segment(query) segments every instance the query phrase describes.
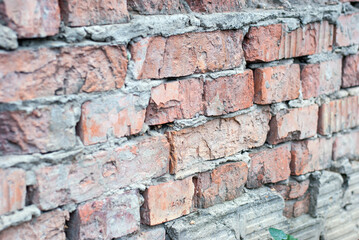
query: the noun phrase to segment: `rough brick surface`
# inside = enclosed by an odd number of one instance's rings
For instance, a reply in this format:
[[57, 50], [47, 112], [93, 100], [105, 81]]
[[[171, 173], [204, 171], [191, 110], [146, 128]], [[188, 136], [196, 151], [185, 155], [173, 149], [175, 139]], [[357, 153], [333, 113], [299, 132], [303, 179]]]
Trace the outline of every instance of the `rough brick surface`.
[[298, 64], [287, 64], [273, 67], [269, 67], [259, 68], [254, 70], [254, 81], [255, 93], [254, 102], [258, 104], [267, 104], [295, 99], [299, 97], [300, 83], [300, 69]]
[[331, 167], [332, 151], [332, 146], [333, 142], [332, 139], [318, 138], [314, 140], [309, 140], [294, 142], [292, 144], [291, 152], [292, 156], [292, 160], [290, 166], [292, 175], [301, 175], [306, 173], [324, 169]]
[[339, 135], [336, 136], [333, 145], [333, 160], [337, 160], [342, 157], [357, 158], [359, 157], [359, 131], [355, 131], [350, 133]]
[[22, 209], [25, 205], [26, 188], [25, 175], [25, 171], [21, 169], [0, 169], [0, 195], [1, 199], [0, 204], [0, 215], [20, 209]]
[[359, 13], [354, 13], [352, 14], [339, 16], [337, 23], [335, 38], [335, 44], [339, 46], [347, 46], [357, 44], [359, 44], [359, 27], [358, 23], [359, 19]]
[[54, 151], [62, 149], [68, 149], [74, 146], [76, 142], [75, 129], [78, 112], [78, 107], [69, 104], [65, 106], [54, 105], [47, 107], [36, 109], [30, 112], [21, 111], [7, 112], [0, 112], [0, 152], [3, 154], [13, 154], [45, 152]]
[[125, 144], [112, 150], [102, 151], [86, 156], [83, 161], [67, 165], [60, 165], [40, 167], [35, 171], [37, 183], [34, 193], [34, 203], [44, 210], [53, 208], [73, 202], [78, 203], [100, 196], [106, 189], [111, 188], [115, 189], [125, 187], [131, 184], [137, 184], [155, 177], [159, 177], [168, 172], [169, 148], [169, 144], [164, 136], [146, 137], [134, 142]]
[[205, 12], [209, 13], [220, 12], [229, 12], [233, 11], [240, 10], [245, 2], [247, 1], [241, 0], [240, 1], [234, 0], [225, 1], [223, 0], [216, 0], [212, 1], [208, 0], [186, 0], [192, 11], [199, 12]]
[[129, 9], [130, 10], [143, 14], [147, 15], [148, 14], [166, 14], [185, 13], [185, 9], [180, 0], [153, 0], [149, 1], [143, 0], [127, 0]]
[[61, 8], [61, 12], [63, 20], [67, 25], [75, 27], [76, 26], [98, 25], [107, 24], [111, 24], [127, 22], [129, 19], [127, 8], [127, 0], [103, 0], [99, 1], [93, 0], [59, 0]]
[[18, 226], [6, 229], [0, 233], [0, 240], [18, 239], [39, 240], [66, 240], [65, 231], [65, 221], [69, 219], [69, 214], [67, 211], [55, 210], [53, 211], [44, 213], [37, 218], [29, 222], [22, 224]]
[[355, 127], [359, 125], [359, 96], [352, 96], [342, 99], [334, 100], [328, 103], [324, 103], [319, 110], [318, 133], [326, 135], [346, 129]]
[[294, 217], [298, 217], [309, 212], [310, 200], [310, 196], [308, 193], [303, 199], [297, 200], [292, 200], [288, 202], [286, 202], [285, 207], [283, 214], [285, 216], [288, 218]]
[[127, 67], [127, 54], [125, 48], [121, 46], [95, 46], [52, 48], [40, 48], [36, 50], [18, 50], [14, 52], [0, 52], [0, 102], [9, 102], [23, 100], [28, 100], [41, 97], [69, 94], [84, 92], [105, 91], [122, 87], [126, 75]]
[[285, 200], [294, 199], [301, 197], [307, 192], [309, 185], [309, 179], [300, 182], [290, 179], [288, 183], [286, 184], [275, 184], [273, 187], [276, 191], [280, 193]]
[[260, 187], [264, 184], [269, 183], [275, 183], [284, 180], [288, 179], [290, 175], [290, 170], [289, 166], [291, 158], [290, 149], [290, 144], [284, 144], [286, 145], [281, 145], [272, 149], [261, 149], [259, 152], [250, 154], [251, 158], [247, 184], [246, 186], [249, 188], [256, 188]]
[[131, 45], [131, 53], [134, 61], [135, 77], [138, 79], [157, 78], [174, 77], [189, 75], [195, 73], [202, 73], [233, 68], [241, 65], [244, 60], [242, 46], [243, 35], [242, 31], [219, 31], [199, 33], [189, 33], [173, 36], [167, 38], [161, 37], [153, 37], [145, 38]]
[[332, 49], [333, 39], [333, 26], [324, 20], [322, 23], [313, 23], [305, 25], [303, 28], [299, 28], [291, 32], [286, 32], [286, 26], [281, 24], [277, 24], [265, 26], [253, 27], [250, 28], [243, 42], [243, 46], [245, 57], [247, 61], [271, 61], [286, 58], [298, 57], [301, 56], [330, 51]]
[[315, 135], [317, 131], [318, 113], [318, 105], [310, 105], [310, 106], [299, 108], [282, 110], [273, 117], [270, 122], [270, 131], [268, 135], [268, 142], [272, 144], [276, 144], [285, 141], [295, 139], [302, 139], [311, 137]]
[[334, 60], [319, 63], [304, 65], [301, 70], [301, 79], [303, 99], [307, 99], [312, 97], [316, 97], [323, 94], [329, 94], [339, 90], [341, 85], [342, 63], [342, 58]]
[[270, 116], [269, 109], [267, 108], [261, 108], [252, 112], [227, 119], [217, 119], [195, 128], [189, 128], [178, 131], [173, 131], [168, 133], [171, 146], [171, 161], [170, 170], [172, 174], [179, 170], [184, 169], [191, 165], [195, 162], [201, 160], [208, 160], [220, 158], [234, 154], [242, 150], [260, 146], [264, 144], [267, 133], [269, 129], [268, 124]]
[[343, 65], [343, 72], [342, 83], [342, 87], [347, 87], [358, 86], [359, 84], [359, 54], [355, 54], [357, 55], [350, 55], [344, 58]]
[[85, 145], [89, 145], [107, 141], [108, 136], [113, 136], [117, 138], [130, 135], [135, 134], [141, 131], [145, 118], [145, 110], [139, 104], [140, 96], [130, 94], [126, 95], [114, 95], [86, 102], [82, 106], [82, 111], [79, 129], [80, 137]]
[[111, 239], [121, 237], [140, 229], [140, 211], [139, 213], [140, 206], [139, 197], [135, 190], [111, 196], [103, 199], [90, 201], [80, 205], [79, 206], [76, 211], [73, 219], [71, 219], [70, 226], [73, 225], [74, 227], [70, 233], [72, 239], [76, 239], [80, 240], [85, 239]]
[[187, 179], [168, 182], [153, 186], [147, 188], [143, 195], [145, 201], [141, 208], [141, 222], [148, 225], [156, 225], [168, 221], [172, 220], [184, 215], [189, 214], [192, 208], [192, 202], [194, 195], [194, 185], [191, 178], [185, 178]]
[[200, 173], [197, 178], [195, 182], [196, 191], [196, 199], [195, 206], [201, 208], [207, 208], [216, 204], [226, 201], [232, 200], [240, 196], [243, 188], [247, 180], [248, 168], [246, 163], [242, 162], [238, 162], [236, 163], [230, 163], [222, 165], [218, 167], [214, 170], [210, 172]]
[[58, 0], [29, 0], [25, 1], [17, 0], [4, 0], [0, 2], [0, 20], [4, 21], [6, 25], [15, 30], [20, 38], [24, 38], [43, 37], [55, 35], [59, 32], [60, 22], [60, 8], [59, 10]]

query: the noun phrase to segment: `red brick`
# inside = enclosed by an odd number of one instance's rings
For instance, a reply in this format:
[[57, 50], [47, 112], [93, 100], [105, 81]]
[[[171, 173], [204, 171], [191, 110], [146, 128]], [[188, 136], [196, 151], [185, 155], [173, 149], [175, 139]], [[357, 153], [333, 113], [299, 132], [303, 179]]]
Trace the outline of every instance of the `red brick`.
[[329, 134], [358, 126], [359, 126], [359, 96], [351, 96], [343, 99], [334, 100], [328, 103], [324, 103], [319, 109], [319, 113], [318, 132], [323, 135], [327, 135]]
[[254, 70], [254, 85], [255, 91], [254, 102], [258, 104], [267, 104], [295, 99], [299, 97], [300, 83], [300, 69], [298, 64], [287, 64], [273, 67], [269, 67], [259, 68]]
[[55, 210], [53, 211], [44, 213], [37, 218], [29, 222], [24, 223], [18, 226], [6, 229], [0, 233], [0, 240], [18, 239], [35, 240], [66, 240], [65, 231], [65, 221], [69, 219], [69, 214], [67, 211]]
[[226, 114], [250, 107], [253, 105], [254, 86], [253, 79], [253, 74], [251, 70], [247, 70], [243, 73], [240, 73], [235, 75], [216, 78], [211, 81], [206, 80], [204, 84], [204, 95], [205, 115], [210, 116]]
[[233, 118], [221, 119], [216, 119], [194, 128], [189, 128], [178, 131], [167, 132], [171, 146], [171, 157], [170, 172], [174, 173], [180, 170], [185, 169], [197, 161], [203, 161], [220, 158], [232, 155], [242, 150], [260, 146], [264, 144], [269, 127], [268, 126], [270, 115], [268, 108], [260, 108], [249, 113], [237, 116]]
[[145, 109], [138, 105], [140, 97], [139, 96], [129, 94], [125, 96], [121, 95], [115, 95], [109, 96], [86, 102], [82, 106], [82, 111], [79, 128], [80, 137], [85, 145], [89, 145], [107, 141], [107, 138], [112, 135], [117, 138], [134, 134], [139, 133], [142, 129], [145, 118]]
[[177, 119], [181, 119], [190, 118], [194, 117], [197, 113], [203, 113], [203, 105], [202, 101], [203, 91], [203, 82], [199, 79], [187, 79], [189, 80], [184, 80], [165, 83], [160, 85], [156, 87], [151, 89], [151, 98], [148, 105], [146, 113], [146, 123], [150, 125], [165, 124], [163, 123], [172, 122]]
[[339, 90], [341, 85], [342, 63], [342, 58], [334, 60], [319, 63], [303, 65], [301, 71], [302, 93], [304, 99], [308, 99], [312, 97], [317, 97], [323, 94], [329, 94]]
[[301, 197], [307, 192], [309, 185], [309, 179], [306, 180], [301, 182], [298, 182], [294, 180], [288, 180], [290, 181], [286, 184], [277, 184], [273, 186], [274, 189], [281, 194], [281, 195], [285, 200], [294, 199]]
[[310, 195], [308, 193], [304, 198], [300, 200], [296, 200], [286, 201], [285, 203], [285, 207], [283, 215], [287, 217], [287, 218], [298, 217], [309, 212], [310, 199]]
[[141, 208], [141, 219], [142, 223], [149, 225], [156, 225], [168, 221], [172, 220], [184, 215], [189, 214], [192, 208], [192, 202], [194, 194], [194, 185], [191, 178], [186, 178], [186, 179], [168, 182], [160, 184], [155, 186], [151, 186], [147, 188], [143, 195], [145, 201]]
[[293, 31], [289, 32], [286, 31], [286, 25], [276, 24], [266, 26], [252, 27], [249, 30], [243, 42], [243, 47], [246, 61], [271, 61], [286, 58], [296, 57], [318, 53], [325, 51], [331, 51], [332, 48], [334, 27], [326, 21], [319, 23], [311, 23], [306, 25], [302, 28], [298, 28]]
[[318, 105], [310, 105], [310, 106], [299, 108], [290, 109], [286, 109], [282, 110], [273, 117], [270, 122], [270, 130], [267, 141], [271, 144], [275, 144], [289, 140], [297, 140], [311, 137], [315, 135], [317, 130], [318, 114]]
[[154, 137], [143, 137], [110, 150], [96, 152], [91, 155], [85, 155], [84, 160], [72, 164], [41, 167], [35, 170], [37, 184], [35, 187], [33, 202], [37, 204], [41, 209], [45, 210], [53, 208], [73, 202], [78, 203], [100, 196], [106, 189], [116, 189], [126, 187], [131, 184], [137, 184], [153, 178], [162, 176], [168, 172], [169, 152], [169, 145], [165, 136], [156, 136]]
[[306, 173], [325, 169], [331, 167], [332, 151], [332, 143], [333, 143], [332, 139], [319, 138], [312, 140], [308, 140], [296, 142], [293, 142], [291, 150], [292, 160], [290, 165], [291, 169], [291, 175], [301, 175]]
[[189, 33], [173, 36], [166, 38], [160, 36], [145, 38], [131, 45], [131, 52], [134, 62], [134, 68], [135, 78], [140, 79], [173, 77], [184, 76], [196, 73], [210, 72], [233, 68], [241, 65], [244, 60], [242, 47], [243, 31], [235, 30], [237, 31], [220, 31], [196, 33]]
[[41, 97], [76, 93], [83, 92], [106, 91], [122, 87], [126, 75], [127, 67], [127, 54], [124, 46], [86, 46], [82, 47], [46, 48], [41, 48], [34, 50], [19, 50], [12, 52], [6, 52], [0, 53], [0, 102], [8, 102], [33, 99]]
[[17, 210], [21, 209], [25, 206], [26, 186], [26, 180], [25, 171], [21, 169], [0, 169], [0, 215]]
[[59, 0], [61, 9], [61, 14], [64, 21], [66, 25], [75, 27], [78, 26], [99, 25], [120, 23], [127, 22], [129, 19], [127, 8], [127, 0], [103, 0], [99, 1], [95, 0]]
[[12, 112], [0, 112], [0, 152], [4, 155], [10, 154], [33, 153], [54, 151], [62, 149], [68, 149], [74, 146], [76, 143], [75, 127], [76, 123], [78, 108], [71, 105], [62, 106], [54, 105], [53, 106], [36, 109], [30, 112], [20, 111], [20, 110]]
[[359, 18], [359, 13], [354, 13], [352, 14], [346, 15], [342, 15], [337, 19], [337, 23], [335, 35], [335, 44], [338, 46], [347, 46], [357, 44], [359, 44], [359, 24], [358, 26]]
[[58, 3], [58, 0], [25, 0], [27, 1], [19, 0], [4, 0], [0, 2], [0, 20], [4, 21], [6, 25], [16, 31], [19, 38], [26, 38], [43, 37], [55, 35], [59, 32], [60, 22], [60, 11]]
[[226, 12], [237, 11], [241, 9], [244, 3], [245, 5], [246, 1], [242, 0], [238, 1], [239, 0], [186, 0], [192, 11], [199, 12], [215, 13], [216, 12]]
[[166, 14], [185, 13], [185, 9], [180, 0], [153, 0], [149, 1], [145, 0], [127, 0], [129, 10], [132, 11], [136, 12], [140, 14], [150, 15], [155, 14]]
[[346, 134], [338, 135], [335, 138], [333, 145], [333, 160], [337, 160], [342, 157], [347, 157], [352, 159], [354, 158], [358, 158], [359, 156], [359, 131], [355, 131]]
[[203, 208], [207, 208], [216, 204], [235, 199], [241, 195], [244, 185], [247, 181], [248, 167], [246, 163], [242, 162], [237, 162], [235, 163], [230, 163], [222, 165], [218, 167], [214, 170], [210, 172], [200, 173], [197, 178], [195, 182], [196, 191], [196, 207]]
[[140, 226], [140, 206], [139, 197], [135, 191], [130, 191], [124, 193], [110, 196], [103, 199], [90, 201], [79, 205], [70, 224], [71, 239], [76, 239], [80, 240], [87, 239], [111, 239], [121, 237], [139, 230]]
[[290, 175], [290, 170], [289, 166], [291, 158], [290, 151], [290, 144], [284, 144], [276, 147], [272, 149], [263, 149], [258, 152], [250, 154], [251, 159], [249, 172], [248, 176], [247, 187], [250, 188], [256, 188], [260, 187], [264, 184], [269, 183], [275, 183], [284, 180], [288, 179]]
[[355, 54], [357, 55], [350, 55], [344, 58], [343, 65], [343, 72], [342, 83], [342, 87], [347, 88], [345, 87], [359, 86], [359, 54]]

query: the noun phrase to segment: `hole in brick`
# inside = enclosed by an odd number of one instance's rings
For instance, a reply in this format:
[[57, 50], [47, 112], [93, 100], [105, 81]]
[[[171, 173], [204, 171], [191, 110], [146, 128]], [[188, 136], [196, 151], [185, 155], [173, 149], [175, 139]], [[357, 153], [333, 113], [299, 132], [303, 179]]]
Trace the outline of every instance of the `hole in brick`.
[[343, 182], [342, 187], [344, 190], [348, 189], [349, 185], [349, 177], [345, 174], [341, 174], [342, 177], [344, 181]]
[[27, 186], [26, 189], [25, 205], [26, 206], [32, 205], [33, 203], [33, 199], [35, 190], [34, 186], [30, 185], [32, 186]]
[[79, 236], [78, 231], [76, 225], [76, 211], [72, 211], [74, 212], [70, 213], [70, 217], [68, 221], [65, 222], [65, 231], [66, 239], [73, 240], [77, 239], [78, 234]]
[[194, 189], [193, 204], [196, 209], [199, 205], [198, 192], [199, 189], [198, 188], [198, 177], [194, 177], [193, 176], [192, 181], [194, 185]]

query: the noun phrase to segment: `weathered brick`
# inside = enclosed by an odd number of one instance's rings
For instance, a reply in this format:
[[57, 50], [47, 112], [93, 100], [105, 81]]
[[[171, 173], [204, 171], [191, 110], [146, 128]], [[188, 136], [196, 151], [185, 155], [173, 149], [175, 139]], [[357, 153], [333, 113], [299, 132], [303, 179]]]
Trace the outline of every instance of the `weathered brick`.
[[136, 191], [129, 191], [123, 193], [110, 196], [103, 199], [89, 201], [78, 206], [73, 218], [70, 223], [70, 228], [68, 232], [70, 232], [71, 239], [76, 239], [80, 240], [85, 239], [89, 240], [92, 239], [111, 239], [121, 237], [136, 231], [140, 229], [140, 204], [139, 197]]
[[149, 240], [153, 239], [158, 240], [165, 240], [166, 236], [166, 231], [162, 224], [154, 227], [146, 227], [144, 224], [143, 226], [142, 224], [141, 229], [137, 234], [133, 234], [129, 236], [121, 238], [121, 240]]
[[79, 127], [79, 133], [82, 140], [85, 145], [89, 145], [107, 141], [107, 138], [111, 135], [118, 138], [135, 134], [141, 131], [145, 118], [145, 109], [139, 105], [140, 96], [128, 94], [129, 95], [112, 95], [86, 102], [82, 106], [82, 112]]
[[343, 99], [334, 100], [328, 103], [324, 103], [320, 108], [319, 111], [318, 132], [321, 134], [326, 135], [346, 129], [355, 127], [359, 125], [359, 96], [351, 96]]
[[105, 91], [122, 87], [126, 75], [127, 67], [127, 55], [125, 47], [121, 46], [95, 46], [52, 48], [41, 48], [34, 50], [19, 50], [12, 52], [4, 52], [0, 53], [0, 102], [8, 102], [33, 99], [41, 97], [76, 93], [81, 92]]
[[78, 107], [71, 104], [68, 104], [64, 106], [57, 105], [36, 109], [30, 112], [21, 111], [7, 112], [0, 112], [0, 152], [5, 155], [10, 154], [33, 153], [54, 151], [62, 149], [68, 149], [72, 147], [76, 144], [76, 139], [75, 128], [79, 110]]
[[254, 70], [254, 85], [255, 91], [254, 102], [258, 104], [267, 104], [295, 99], [299, 97], [300, 83], [300, 69], [298, 64], [287, 64], [273, 67], [269, 67], [259, 68]]
[[127, 0], [129, 10], [137, 12], [141, 14], [149, 15], [156, 14], [166, 14], [185, 13], [185, 9], [180, 0], [153, 0], [149, 1], [145, 0]]
[[297, 140], [311, 137], [315, 135], [317, 130], [318, 114], [318, 105], [311, 105], [306, 107], [291, 109], [286, 109], [282, 110], [273, 117], [270, 122], [270, 130], [267, 141], [271, 144], [277, 144], [277, 143], [289, 140]]
[[359, 84], [359, 54], [355, 54], [357, 55], [350, 55], [344, 58], [343, 65], [343, 66], [342, 87], [346, 88], [347, 87], [358, 86]]
[[131, 45], [131, 52], [134, 62], [134, 71], [136, 79], [158, 78], [175, 77], [189, 75], [195, 73], [202, 73], [233, 68], [241, 65], [244, 60], [242, 47], [243, 33], [239, 30], [234, 31], [220, 31], [196, 33], [189, 33], [173, 36], [166, 38], [160, 36], [145, 38]]
[[241, 195], [244, 186], [247, 180], [248, 168], [247, 164], [244, 162], [238, 162], [234, 163], [230, 163], [222, 165], [218, 167], [214, 170], [210, 172], [200, 173], [197, 178], [195, 182], [195, 187], [196, 197], [195, 206], [199, 208], [207, 208], [216, 204], [235, 199]]
[[25, 171], [21, 169], [0, 169], [0, 215], [17, 210], [22, 209], [25, 205], [26, 188], [25, 175]]
[[354, 14], [345, 15], [341, 15], [337, 20], [336, 30], [335, 35], [335, 44], [338, 46], [347, 46], [357, 44], [359, 44], [359, 24], [358, 26], [359, 18], [359, 13], [352, 13]]
[[192, 165], [195, 161], [202, 161], [220, 158], [232, 155], [242, 150], [260, 146], [264, 144], [267, 133], [269, 129], [268, 124], [271, 115], [268, 108], [260, 108], [249, 113], [237, 116], [233, 118], [221, 119], [216, 119], [194, 128], [189, 128], [178, 131], [167, 132], [171, 146], [171, 157], [170, 172], [173, 173]]
[[292, 158], [290, 166], [292, 175], [301, 175], [306, 173], [329, 168], [331, 165], [332, 153], [332, 149], [333, 139], [317, 138], [318, 139], [293, 142], [292, 145], [291, 152]]
[[234, 75], [216, 78], [211, 81], [206, 80], [204, 84], [204, 95], [205, 115], [209, 116], [226, 114], [250, 107], [253, 105], [254, 86], [253, 79], [253, 74], [251, 70], [246, 70], [245, 72]]
[[309, 64], [302, 66], [301, 71], [301, 75], [302, 93], [304, 99], [308, 99], [312, 97], [316, 97], [323, 94], [329, 94], [339, 90], [341, 85], [342, 63], [342, 58], [334, 60], [313, 64]]
[[194, 195], [194, 185], [191, 178], [186, 178], [186, 179], [168, 182], [153, 186], [148, 187], [143, 195], [145, 201], [141, 208], [141, 222], [148, 225], [156, 225], [168, 221], [172, 220], [184, 215], [189, 214], [192, 208], [192, 202]]
[[203, 104], [202, 100], [203, 92], [203, 82], [199, 79], [187, 79], [189, 80], [184, 80], [165, 83], [160, 85], [156, 87], [151, 89], [151, 97], [147, 108], [146, 115], [146, 123], [150, 125], [154, 125], [172, 122], [177, 119], [183, 119], [190, 118], [194, 117], [197, 113], [203, 113]]
[[358, 158], [359, 156], [359, 131], [355, 131], [346, 134], [338, 135], [335, 138], [333, 145], [333, 160], [337, 160], [342, 157], [354, 158]]
[[288, 33], [286, 25], [276, 24], [266, 26], [252, 27], [249, 30], [243, 42], [243, 47], [246, 61], [271, 61], [286, 58], [298, 57], [327, 51], [331, 51], [333, 42], [333, 35], [334, 27], [326, 21], [319, 23], [311, 23], [306, 25], [302, 28], [298, 28]]
[[21, 0], [2, 0], [0, 3], [0, 21], [5, 22], [6, 25], [12, 29], [17, 32], [19, 38], [26, 38], [43, 37], [55, 35], [59, 32], [60, 22], [60, 8], [59, 10], [58, 0], [29, 0], [25, 1]]
[[186, 0], [192, 11], [199, 12], [215, 13], [216, 12], [226, 12], [237, 11], [241, 9], [242, 7], [246, 2], [245, 0], [239, 0], [241, 1], [235, 0]]
[[99, 1], [95, 0], [59, 0], [61, 9], [62, 20], [69, 26], [74, 26], [72, 27], [81, 26], [96, 25], [111, 24], [127, 22], [129, 19], [127, 8], [127, 0], [103, 0]]
[[66, 240], [65, 231], [65, 221], [69, 219], [69, 214], [67, 211], [56, 210], [44, 213], [37, 218], [29, 222], [24, 223], [18, 226], [6, 229], [0, 233], [0, 240], [7, 240], [12, 239], [16, 240], [20, 239], [33, 240]]
[[37, 183], [35, 187], [33, 202], [44, 210], [50, 209], [73, 202], [78, 203], [100, 196], [106, 189], [116, 189], [125, 187], [131, 184], [137, 184], [153, 178], [162, 176], [168, 172], [169, 150], [169, 145], [165, 136], [156, 136], [154, 137], [143, 137], [139, 139], [110, 150], [96, 152], [90, 155], [86, 155], [83, 161], [76, 162], [72, 164], [39, 167], [35, 172]]
[[309, 185], [309, 179], [300, 182], [290, 179], [288, 183], [286, 184], [275, 184], [273, 187], [276, 191], [280, 193], [281, 195], [285, 200], [294, 199], [301, 197], [307, 192]]
[[276, 147], [272, 149], [262, 149], [258, 152], [250, 154], [251, 159], [249, 171], [248, 175], [247, 188], [256, 188], [260, 187], [264, 184], [269, 183], [275, 183], [284, 180], [288, 179], [290, 175], [290, 170], [289, 166], [291, 159], [290, 148], [290, 144], [285, 144]]
[[304, 198], [300, 200], [296, 200], [286, 201], [284, 210], [283, 215], [287, 217], [287, 218], [298, 217], [309, 212], [310, 198], [309, 192]]

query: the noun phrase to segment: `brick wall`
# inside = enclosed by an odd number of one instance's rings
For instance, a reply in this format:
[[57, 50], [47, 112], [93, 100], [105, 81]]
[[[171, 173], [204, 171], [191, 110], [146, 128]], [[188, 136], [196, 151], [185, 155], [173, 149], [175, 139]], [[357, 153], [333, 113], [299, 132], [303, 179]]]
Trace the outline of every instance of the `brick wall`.
[[268, 227], [278, 228], [300, 239], [359, 239], [359, 0], [273, 1], [235, 0], [126, 0], [0, 0], [0, 240], [25, 239], [35, 240], [42, 239], [150, 239], [268, 239]]

